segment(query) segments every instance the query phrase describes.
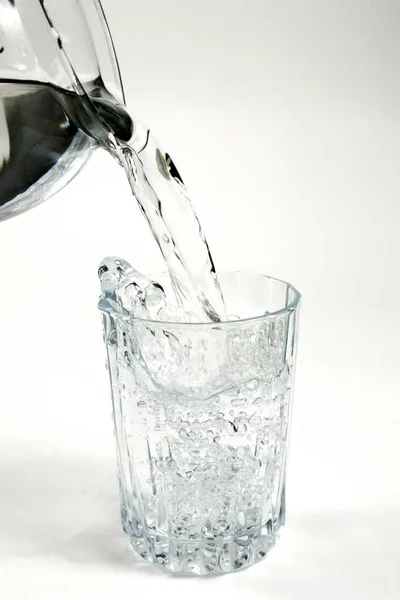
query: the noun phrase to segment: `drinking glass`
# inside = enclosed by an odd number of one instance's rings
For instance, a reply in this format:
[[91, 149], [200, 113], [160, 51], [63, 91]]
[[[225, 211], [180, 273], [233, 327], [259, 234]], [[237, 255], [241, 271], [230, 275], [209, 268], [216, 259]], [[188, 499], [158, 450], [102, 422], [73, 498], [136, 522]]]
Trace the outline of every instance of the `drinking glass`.
[[291, 284], [259, 274], [230, 272], [219, 275], [225, 301], [232, 315], [230, 321], [215, 323], [162, 322], [135, 318], [119, 311], [116, 303], [100, 300], [99, 306], [102, 311], [112, 397], [119, 473], [122, 524], [135, 551], [144, 558], [170, 571], [196, 574], [227, 573], [253, 564], [262, 559], [274, 544], [285, 521], [285, 491], [287, 452], [296, 355], [297, 327], [300, 295]]

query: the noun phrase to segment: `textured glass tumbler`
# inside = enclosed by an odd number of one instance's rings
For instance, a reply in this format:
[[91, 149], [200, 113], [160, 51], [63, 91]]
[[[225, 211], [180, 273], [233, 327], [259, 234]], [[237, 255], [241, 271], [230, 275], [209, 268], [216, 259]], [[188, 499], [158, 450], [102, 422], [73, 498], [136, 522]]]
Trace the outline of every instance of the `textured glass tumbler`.
[[99, 306], [103, 313], [117, 446], [122, 522], [133, 547], [142, 557], [171, 571], [197, 574], [226, 573], [251, 565], [263, 558], [274, 544], [285, 519], [285, 484], [287, 449], [295, 364], [299, 293], [287, 283], [258, 274], [228, 273], [220, 276], [226, 304], [241, 319], [220, 323], [175, 323], [143, 320], [122, 315], [114, 305], [100, 300]]

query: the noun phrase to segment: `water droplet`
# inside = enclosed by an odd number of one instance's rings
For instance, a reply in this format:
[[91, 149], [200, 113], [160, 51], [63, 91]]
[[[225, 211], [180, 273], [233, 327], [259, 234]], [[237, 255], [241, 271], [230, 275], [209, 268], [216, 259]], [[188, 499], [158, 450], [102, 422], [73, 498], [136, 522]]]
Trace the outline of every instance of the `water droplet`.
[[255, 390], [259, 385], [259, 381], [256, 379], [255, 379], [248, 381], [246, 384], [246, 388], [250, 390]]
[[234, 399], [233, 399], [231, 403], [234, 407], [244, 406], [247, 402], [247, 398], [243, 397], [238, 398]]

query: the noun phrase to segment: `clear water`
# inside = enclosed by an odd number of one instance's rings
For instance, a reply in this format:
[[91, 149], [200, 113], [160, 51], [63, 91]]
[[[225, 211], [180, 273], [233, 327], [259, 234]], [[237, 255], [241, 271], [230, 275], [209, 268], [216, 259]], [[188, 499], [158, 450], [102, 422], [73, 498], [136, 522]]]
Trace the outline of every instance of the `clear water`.
[[61, 104], [56, 90], [39, 83], [19, 83], [2, 81], [0, 85], [0, 208], [25, 192], [40, 179], [50, 172], [59, 160], [70, 149], [79, 133], [77, 125], [68, 117]]
[[[126, 131], [127, 114], [122, 107], [114, 104], [112, 97], [103, 95], [100, 87], [97, 96], [91, 96], [91, 104], [87, 103], [86, 114], [92, 117], [92, 106], [96, 113], [93, 117], [94, 128], [92, 133], [123, 167], [133, 194], [137, 200], [163, 256], [170, 275], [172, 286], [178, 305], [197, 314], [198, 318], [202, 320], [220, 321], [226, 314], [222, 292], [219, 285], [215, 267], [207, 241], [182, 179], [170, 156], [161, 151], [151, 132], [147, 131], [145, 137], [141, 131], [143, 142], [138, 150], [125, 141], [129, 136]], [[132, 124], [134, 135], [138, 136], [139, 127]], [[98, 126], [106, 124], [105, 130], [96, 130]]]
[[198, 320], [218, 321], [224, 318], [226, 312], [222, 292], [219, 285], [215, 267], [208, 244], [183, 182], [170, 158], [161, 153], [149, 132], [146, 145], [138, 155], [130, 145], [117, 143], [114, 152], [124, 168], [132, 190], [147, 220], [167, 266], [178, 305], [196, 314]]
[[169, 155], [162, 152], [150, 132], [141, 132], [143, 142], [138, 149], [128, 143], [130, 139], [137, 139], [139, 127], [135, 125], [124, 107], [116, 102], [99, 81], [93, 82], [88, 95], [79, 95], [37, 82], [24, 82], [2, 81], [0, 88], [0, 207], [27, 190], [53, 169], [62, 156], [70, 150], [77, 135], [82, 132], [95, 139], [123, 166], [133, 194], [138, 202], [166, 263], [178, 304], [197, 314], [200, 320], [219, 321], [225, 315], [225, 307], [214, 264], [206, 239], [181, 177]]

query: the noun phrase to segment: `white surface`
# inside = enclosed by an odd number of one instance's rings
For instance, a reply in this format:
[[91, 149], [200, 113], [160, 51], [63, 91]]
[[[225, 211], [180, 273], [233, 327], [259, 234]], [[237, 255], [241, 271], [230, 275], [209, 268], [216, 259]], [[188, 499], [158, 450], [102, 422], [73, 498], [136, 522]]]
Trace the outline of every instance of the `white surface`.
[[[174, 579], [132, 559], [119, 525], [115, 460], [100, 319], [97, 313], [97, 266], [103, 255], [119, 254], [143, 270], [156, 270], [161, 263], [141, 215], [131, 202], [121, 171], [100, 151], [76, 180], [53, 200], [29, 213], [0, 225], [0, 253], [3, 258], [0, 323], [1, 395], [0, 446], [0, 598], [6, 600], [123, 600], [133, 598], [243, 598], [281, 600], [392, 600], [400, 598], [399, 511], [399, 290], [400, 90], [398, 69], [400, 10], [398, 0], [314, 0], [273, 2], [269, 0], [169, 0], [108, 0], [111, 26], [116, 33], [130, 104], [136, 114], [151, 125], [185, 176], [219, 266], [258, 270], [292, 281], [303, 293], [298, 369], [288, 485], [288, 527], [275, 551], [263, 563], [235, 575], [210, 580]], [[130, 17], [118, 18], [116, 8], [130, 5]]]

